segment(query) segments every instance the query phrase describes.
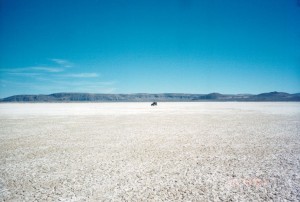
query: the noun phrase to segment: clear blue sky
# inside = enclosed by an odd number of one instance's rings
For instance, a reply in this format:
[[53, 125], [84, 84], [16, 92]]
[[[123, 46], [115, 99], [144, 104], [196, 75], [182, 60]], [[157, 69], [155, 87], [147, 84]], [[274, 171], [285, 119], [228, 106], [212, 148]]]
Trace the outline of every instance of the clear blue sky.
[[273, 91], [300, 92], [300, 5], [294, 0], [168, 0], [0, 0], [0, 98], [17, 94], [46, 94], [58, 92], [125, 93], [156, 93], [169, 92], [202, 93], [216, 92], [225, 93], [256, 93]]

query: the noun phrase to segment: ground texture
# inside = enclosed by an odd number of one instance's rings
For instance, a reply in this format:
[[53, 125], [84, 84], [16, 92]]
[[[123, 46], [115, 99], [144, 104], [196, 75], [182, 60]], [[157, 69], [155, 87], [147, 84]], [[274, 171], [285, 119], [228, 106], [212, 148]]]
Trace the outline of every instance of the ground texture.
[[158, 103], [158, 107], [150, 107], [150, 103], [120, 103], [70, 104], [0, 104], [0, 201], [300, 201], [300, 103]]

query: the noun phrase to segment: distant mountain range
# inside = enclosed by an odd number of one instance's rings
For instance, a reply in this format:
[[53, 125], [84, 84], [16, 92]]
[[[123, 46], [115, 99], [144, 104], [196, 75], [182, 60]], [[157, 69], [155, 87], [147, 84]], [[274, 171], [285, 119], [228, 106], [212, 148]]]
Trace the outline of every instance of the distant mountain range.
[[178, 102], [190, 102], [213, 101], [274, 101], [300, 101], [300, 93], [295, 94], [291, 94], [283, 92], [278, 92], [274, 92], [264, 93], [255, 95], [251, 94], [221, 94], [217, 93], [203, 94], [195, 94], [173, 93], [151, 94], [144, 93], [130, 94], [102, 94], [80, 93], [58, 93], [47, 95], [16, 95], [1, 99], [0, 98], [0, 102], [151, 102], [155, 101], [157, 102], [161, 101]]

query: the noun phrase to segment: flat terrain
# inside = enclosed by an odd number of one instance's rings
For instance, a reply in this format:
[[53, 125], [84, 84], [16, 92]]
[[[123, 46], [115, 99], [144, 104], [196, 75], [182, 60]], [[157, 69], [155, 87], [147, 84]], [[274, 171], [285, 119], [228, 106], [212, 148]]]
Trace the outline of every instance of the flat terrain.
[[29, 104], [0, 104], [0, 201], [148, 201], [300, 201], [300, 103], [242, 103], [238, 102], [214, 103], [158, 103], [158, 107], [150, 107], [150, 103], [133, 103]]

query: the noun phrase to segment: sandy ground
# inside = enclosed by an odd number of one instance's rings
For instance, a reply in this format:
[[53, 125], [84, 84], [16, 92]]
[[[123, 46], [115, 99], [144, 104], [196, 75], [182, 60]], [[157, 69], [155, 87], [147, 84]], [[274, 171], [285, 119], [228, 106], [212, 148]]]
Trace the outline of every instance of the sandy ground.
[[0, 104], [0, 201], [201, 201], [300, 201], [300, 103], [231, 103], [158, 103], [158, 107], [150, 107], [150, 103], [44, 104]]

